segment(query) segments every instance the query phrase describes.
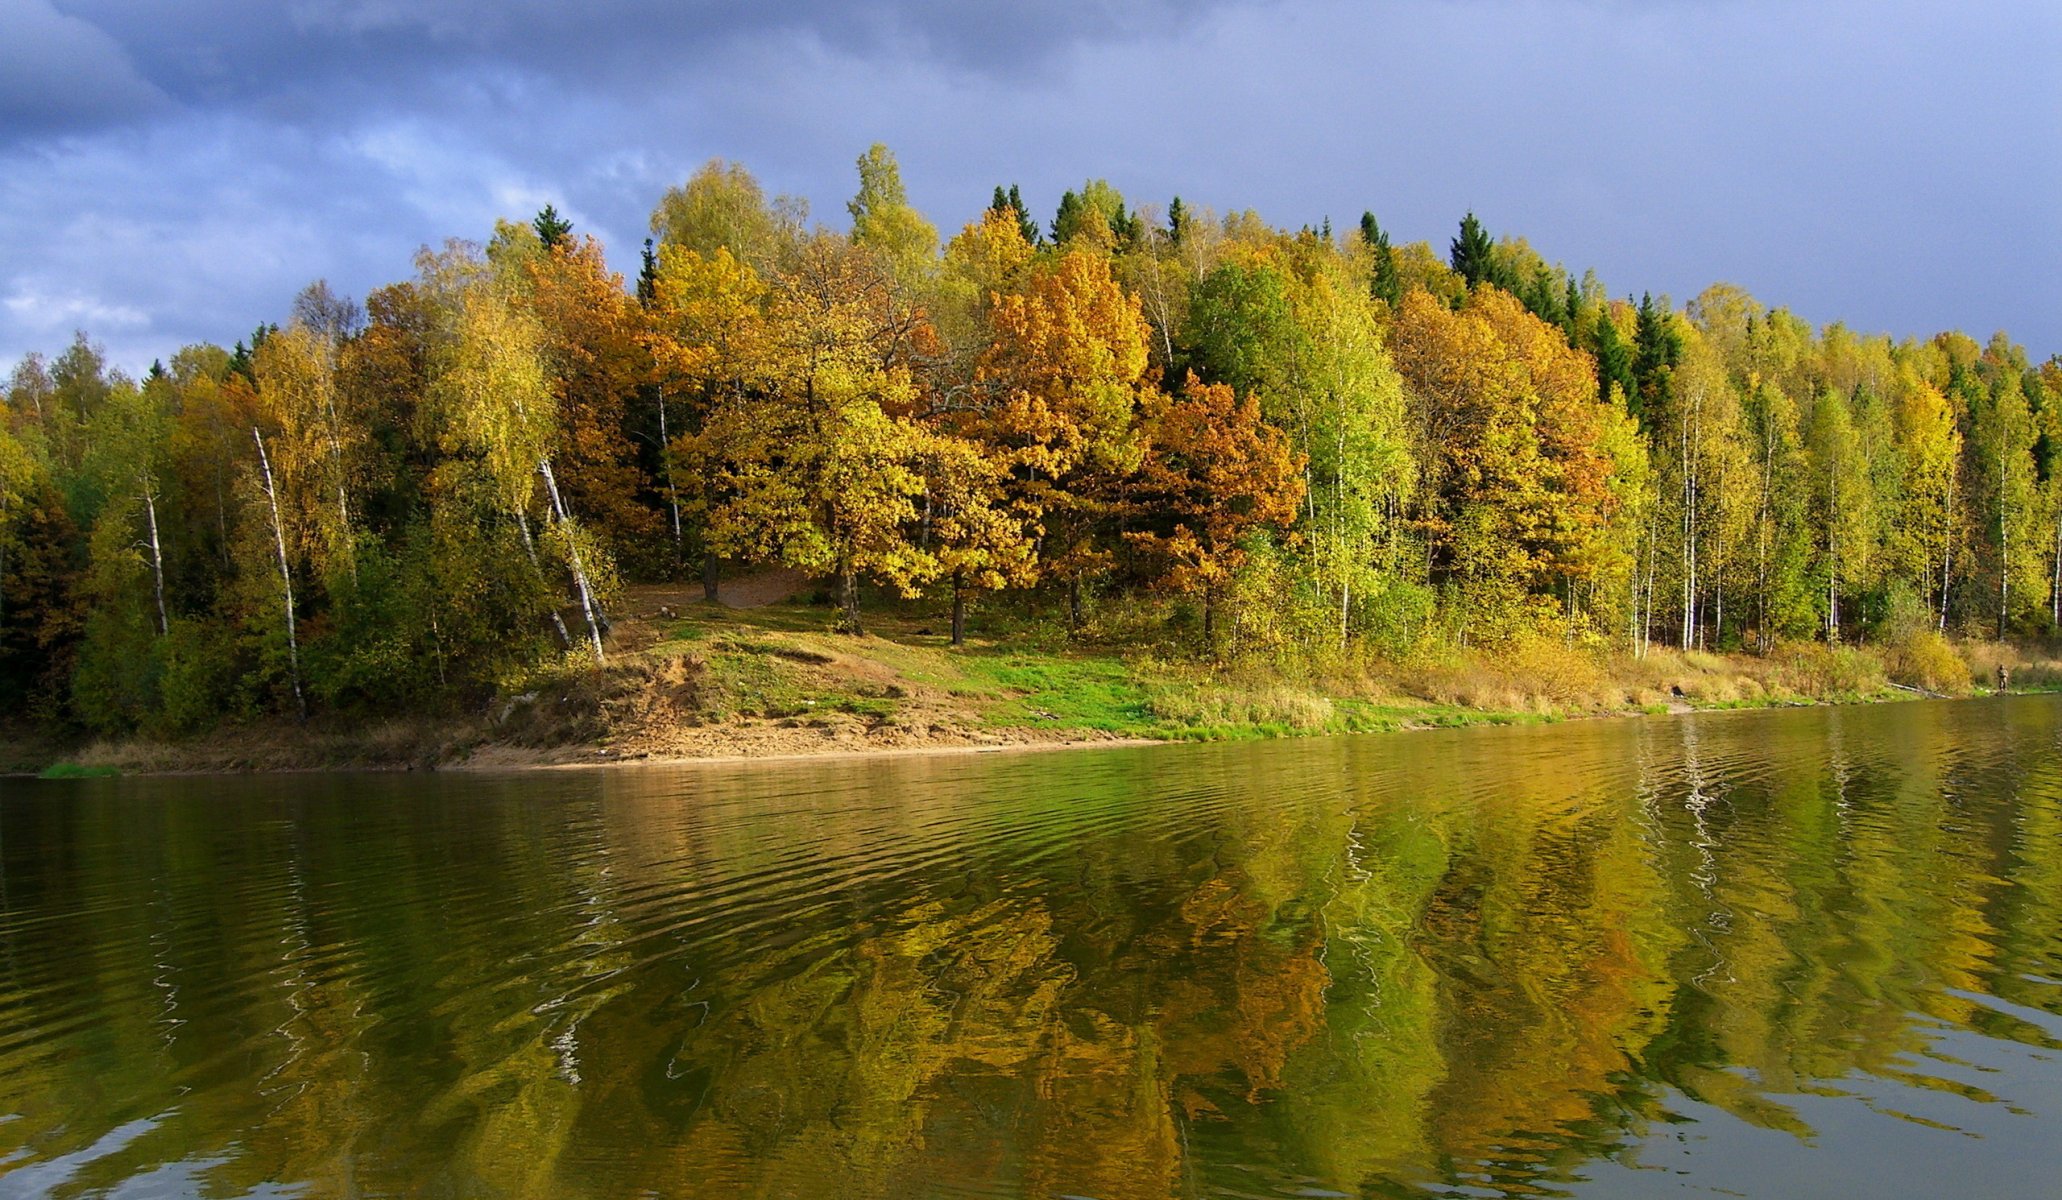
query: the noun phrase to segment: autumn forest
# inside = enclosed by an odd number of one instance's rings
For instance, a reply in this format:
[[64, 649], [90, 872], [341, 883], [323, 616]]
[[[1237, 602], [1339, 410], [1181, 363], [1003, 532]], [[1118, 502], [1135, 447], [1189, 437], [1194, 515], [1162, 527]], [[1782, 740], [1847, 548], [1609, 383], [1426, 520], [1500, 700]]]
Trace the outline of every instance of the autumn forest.
[[882, 605], [932, 604], [956, 646], [991, 614], [1035, 608], [1078, 630], [1121, 608], [1158, 653], [1293, 666], [1549, 641], [1599, 654], [1642, 655], [1659, 646], [1757, 654], [1794, 642], [1944, 646], [1946, 639], [2049, 637], [2062, 621], [2062, 359], [2035, 363], [2004, 335], [1899, 341], [1811, 323], [1722, 283], [1686, 301], [1620, 292], [1466, 216], [1447, 246], [1395, 243], [1376, 218], [1282, 230], [1251, 213], [1137, 205], [1100, 180], [1066, 194], [1048, 222], [1010, 186], [949, 239], [910, 205], [892, 155], [877, 145], [860, 158], [848, 233], [825, 228], [735, 164], [714, 161], [659, 200], [634, 278], [553, 210], [418, 254], [412, 275], [353, 302], [319, 283], [231, 348], [191, 345], [135, 379], [110, 365], [89, 337], [13, 368], [0, 411], [0, 708], [58, 728], [186, 733], [249, 717], [416, 710], [479, 700], [542, 670], [609, 660], [611, 621], [627, 586], [784, 566], [825, 580], [826, 620], [859, 634]]

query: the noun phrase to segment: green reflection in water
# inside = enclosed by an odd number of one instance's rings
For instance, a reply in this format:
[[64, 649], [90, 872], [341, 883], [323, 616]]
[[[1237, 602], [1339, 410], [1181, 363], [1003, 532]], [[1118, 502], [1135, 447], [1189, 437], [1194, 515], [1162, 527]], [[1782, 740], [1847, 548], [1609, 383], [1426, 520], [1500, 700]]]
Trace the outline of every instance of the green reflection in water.
[[1212, 747], [492, 777], [328, 777], [7, 783], [0, 795], [0, 1196], [907, 1196], [1652, 1195], [2039, 1195], [2062, 1173], [2062, 703], [2030, 698]]

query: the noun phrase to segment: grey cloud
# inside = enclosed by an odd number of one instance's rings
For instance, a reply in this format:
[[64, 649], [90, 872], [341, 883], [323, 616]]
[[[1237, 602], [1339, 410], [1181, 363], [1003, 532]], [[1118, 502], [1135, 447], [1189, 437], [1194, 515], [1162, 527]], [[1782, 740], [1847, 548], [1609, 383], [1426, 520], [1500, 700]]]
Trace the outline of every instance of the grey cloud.
[[837, 53], [937, 65], [969, 73], [1020, 76], [1047, 68], [1060, 51], [1097, 40], [1152, 34], [1182, 25], [1205, 12], [1256, 0], [1065, 0], [1037, 5], [986, 0], [905, 0], [768, 3], [763, 0], [601, 0], [581, 5], [554, 0], [299, 0], [279, 5], [216, 0], [167, 5], [155, 0], [67, 0], [65, 9], [132, 55], [150, 81], [187, 104], [255, 104], [304, 121], [368, 107], [402, 110], [420, 102], [424, 87], [461, 70], [510, 69], [584, 91], [632, 94], [720, 59], [742, 43], [770, 40], [799, 44], [817, 43]]
[[0, 141], [36, 135], [63, 134], [162, 111], [169, 105], [162, 91], [138, 74], [122, 45], [90, 22], [60, 13], [44, 0], [8, 0], [0, 5]]
[[721, 0], [673, 8], [615, 0], [581, 8], [427, 0], [258, 6], [215, 1], [76, 0], [65, 11], [117, 32], [142, 72], [175, 99], [146, 122], [11, 141], [0, 127], [0, 360], [59, 345], [82, 323], [133, 368], [189, 339], [234, 340], [319, 275], [351, 294], [408, 274], [411, 250], [450, 235], [484, 237], [496, 216], [523, 217], [548, 200], [608, 243], [618, 269], [633, 270], [646, 216], [661, 190], [714, 154], [747, 162], [771, 191], [799, 194], [834, 221], [853, 186], [852, 158], [876, 139], [896, 149], [914, 200], [948, 232], [976, 214], [995, 183], [1018, 182], [1041, 215], [1084, 177], [1105, 176], [1139, 201], [1254, 207], [1275, 224], [1350, 223], [1368, 207], [1398, 236], [1443, 244], [1466, 208], [1577, 269], [1594, 265], [1614, 292], [1665, 291], [1681, 301], [1723, 278], [1814, 319], [1903, 334], [2008, 328], [2039, 356], [2062, 349], [2062, 157], [2062, 71], [2053, 58], [2062, 12], [2043, 0], [1977, 0], [1954, 11], [1912, 2], [1426, 0], [1378, 7], [1338, 0], [1126, 9], [1079, 2], [992, 26], [938, 0], [786, 8], [770, 16]]

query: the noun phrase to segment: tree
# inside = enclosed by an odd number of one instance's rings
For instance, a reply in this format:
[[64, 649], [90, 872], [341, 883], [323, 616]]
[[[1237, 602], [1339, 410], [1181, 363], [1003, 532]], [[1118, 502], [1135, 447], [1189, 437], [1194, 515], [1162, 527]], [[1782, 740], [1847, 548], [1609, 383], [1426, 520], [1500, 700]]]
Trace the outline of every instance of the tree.
[[1418, 523], [1426, 538], [1432, 574], [1456, 586], [1455, 617], [1493, 637], [1514, 629], [1527, 610], [1542, 610], [1560, 592], [1558, 608], [1569, 608], [1576, 583], [1593, 577], [1613, 541], [1608, 535], [1616, 497], [1607, 442], [1611, 409], [1598, 401], [1590, 364], [1550, 327], [1499, 288], [1480, 288], [1457, 313], [1426, 293], [1408, 293], [1392, 333], [1391, 347], [1407, 387], [1420, 467]]
[[1673, 566], [1678, 587], [1678, 645], [1687, 648], [1703, 646], [1707, 624], [1722, 636], [1725, 567], [1744, 528], [1743, 484], [1748, 476], [1737, 396], [1717, 352], [1693, 333], [1669, 407], [1653, 416], [1662, 485], [1675, 533]]
[[1681, 360], [1683, 339], [1665, 299], [1658, 304], [1650, 294], [1643, 294], [1636, 316], [1631, 370], [1634, 387], [1628, 395], [1634, 411], [1647, 427], [1672, 403], [1673, 372]]
[[1245, 539], [1263, 528], [1285, 529], [1294, 521], [1303, 490], [1301, 467], [1281, 432], [1262, 421], [1258, 399], [1249, 395], [1241, 400], [1227, 384], [1204, 384], [1190, 375], [1179, 398], [1152, 398], [1146, 413], [1151, 440], [1131, 492], [1133, 504], [1161, 528], [1127, 532], [1126, 538], [1164, 564], [1161, 581], [1175, 591], [1198, 598], [1203, 607], [1203, 637], [1214, 654], [1216, 649], [1216, 613], [1230, 581], [1246, 560]]
[[282, 592], [283, 623], [289, 652], [290, 679], [298, 713], [305, 721], [307, 708], [300, 670], [299, 643], [296, 620], [296, 607], [291, 568], [280, 510], [276, 480], [261, 430], [255, 427], [251, 431], [256, 446], [273, 537]]
[[858, 159], [859, 193], [846, 205], [853, 220], [852, 243], [872, 249], [884, 255], [896, 280], [908, 287], [926, 279], [933, 267], [938, 244], [937, 230], [909, 203], [896, 160], [884, 145], [877, 143]]
[[1807, 579], [1813, 557], [1810, 514], [1811, 472], [1803, 444], [1802, 420], [1795, 403], [1781, 388], [1769, 383], [1757, 383], [1745, 400], [1743, 416], [1751, 477], [1752, 514], [1750, 524], [1754, 555], [1756, 647], [1766, 653], [1777, 634], [1808, 633], [1812, 626], [1814, 592]]
[[[83, 468], [103, 502], [94, 525], [94, 538], [103, 558], [138, 556], [148, 568], [153, 631], [160, 637], [169, 632], [164, 537], [159, 515], [164, 502], [171, 418], [169, 388], [158, 383], [143, 388], [119, 378], [84, 426], [87, 450]], [[102, 573], [103, 594], [112, 601], [115, 576]]]
[[1125, 293], [1113, 276], [1109, 258], [1089, 247], [1076, 246], [1029, 266], [1017, 291], [997, 297], [990, 310], [991, 343], [979, 359], [968, 403], [951, 423], [953, 430], [987, 444], [1010, 467], [1013, 497], [1040, 523], [1044, 572], [1067, 582], [1072, 620], [1079, 625], [1083, 583], [1105, 565], [1108, 556], [1096, 543], [1096, 525], [1110, 510], [1118, 481], [1136, 467], [1143, 449], [1135, 421], [1146, 380], [1149, 330], [1137, 299]]
[[655, 374], [643, 314], [625, 290], [623, 278], [607, 268], [600, 243], [592, 238], [562, 240], [555, 248], [522, 258], [520, 288], [545, 340], [542, 348], [557, 409], [551, 456], [552, 471], [562, 486], [564, 505], [608, 547], [611, 559], [658, 569], [662, 517], [651, 502], [653, 485], [631, 440], [649, 418], [631, 408], [649, 400], [655, 408], [663, 395], [646, 391]]
[[1951, 584], [1952, 548], [1957, 534], [1959, 477], [1963, 455], [1962, 436], [1946, 396], [1928, 382], [1915, 378], [1907, 380], [1895, 412], [1897, 439], [1904, 461], [1901, 507], [1893, 524], [1890, 551], [1895, 562], [1920, 576], [1920, 594], [1927, 600], [1929, 613], [1937, 614], [1936, 628], [1944, 629]]
[[1976, 509], [1986, 537], [1986, 563], [1995, 635], [2003, 639], [2011, 628], [2017, 609], [2033, 601], [2046, 581], [2038, 541], [2037, 479], [2033, 454], [2037, 433], [2018, 371], [1994, 369], [2006, 358], [1994, 348], [1985, 351], [1993, 378], [1988, 387], [1978, 390], [1967, 448]]
[[[690, 522], [700, 552], [705, 599], [716, 601], [721, 558], [708, 535], [710, 517], [722, 498], [715, 445], [701, 436], [711, 415], [747, 399], [765, 356], [767, 287], [758, 274], [720, 247], [710, 257], [681, 247], [661, 246], [653, 299], [646, 311], [665, 457], [665, 488], [677, 530], [684, 515]], [[671, 418], [669, 406], [678, 401], [679, 420]]]
[[1401, 281], [1398, 275], [1394, 252], [1388, 233], [1381, 228], [1372, 212], [1363, 212], [1360, 223], [1361, 236], [1370, 253], [1371, 265], [1369, 288], [1371, 295], [1387, 304], [1392, 310], [1401, 303], [1402, 293]]
[[534, 232], [545, 250], [554, 250], [568, 241], [573, 230], [573, 224], [559, 215], [553, 205], [547, 204], [532, 221]]
[[1499, 262], [1494, 242], [1471, 210], [1463, 217], [1458, 234], [1450, 243], [1449, 262], [1453, 270], [1460, 275], [1470, 289], [1485, 283], [1508, 288], [1509, 282]]
[[[530, 519], [541, 478], [548, 498], [554, 545], [572, 575], [595, 661], [605, 662], [598, 591], [588, 563], [601, 559], [565, 506], [552, 469], [551, 454], [558, 430], [557, 411], [544, 358], [545, 336], [535, 319], [511, 301], [509, 282], [481, 264], [459, 260], [447, 263], [425, 261], [425, 274], [445, 273], [443, 327], [429, 389], [446, 450], [475, 456], [491, 486], [497, 509], [518, 526], [529, 563], [542, 576], [542, 563]], [[565, 641], [564, 626], [554, 606], [549, 615]]]
[[1007, 191], [999, 184], [995, 189], [989, 212], [1004, 214], [1016, 223], [1020, 236], [1026, 245], [1036, 247], [1042, 239], [1042, 233], [1036, 220], [1031, 215], [1022, 198], [1018, 185], [1010, 184]]
[[1826, 389], [1813, 407], [1806, 433], [1806, 449], [1811, 461], [1814, 524], [1818, 532], [1819, 572], [1824, 580], [1823, 630], [1828, 643], [1839, 641], [1841, 634], [1841, 599], [1843, 590], [1868, 583], [1873, 513], [1872, 493], [1867, 472], [1868, 463], [1846, 398], [1836, 389]]
[[1326, 604], [1337, 643], [1343, 646], [1353, 625], [1354, 601], [1376, 599], [1400, 564], [1400, 509], [1412, 488], [1401, 386], [1382, 344], [1374, 301], [1337, 255], [1321, 243], [1300, 248], [1292, 264], [1279, 264], [1270, 257], [1221, 263], [1195, 288], [1186, 335], [1190, 361], [1206, 380], [1221, 382], [1258, 397], [1265, 418], [1287, 432], [1305, 470], [1304, 505], [1297, 527], [1307, 550], [1301, 562]]
[[1108, 253], [1135, 239], [1141, 233], [1139, 220], [1127, 211], [1122, 195], [1105, 180], [1097, 179], [1086, 182], [1080, 192], [1068, 191], [1064, 193], [1052, 225], [1051, 241], [1063, 247], [1079, 238], [1085, 238]]
[[651, 230], [661, 244], [682, 247], [709, 257], [721, 248], [756, 270], [765, 271], [797, 241], [807, 212], [799, 202], [783, 196], [769, 201], [757, 180], [742, 165], [713, 158], [680, 187], [668, 189], [651, 215]]
[[328, 579], [331, 592], [339, 591], [354, 570], [356, 531], [350, 495], [360, 427], [341, 413], [336, 375], [336, 350], [315, 329], [296, 324], [269, 337], [251, 357], [263, 419], [278, 432], [270, 449], [297, 559], [306, 558]]
[[925, 485], [917, 464], [924, 437], [907, 416], [915, 402], [905, 334], [889, 294], [892, 285], [876, 258], [842, 239], [822, 234], [800, 249], [792, 268], [771, 280], [765, 349], [754, 383], [711, 412], [691, 451], [712, 474], [718, 496], [709, 514], [710, 541], [721, 553], [828, 574], [838, 579], [843, 628], [862, 634], [857, 583], [867, 576], [913, 596], [936, 569], [935, 560], [908, 536]]
[[1595, 357], [1599, 394], [1609, 396], [1615, 390], [1637, 419], [1641, 412], [1639, 392], [1632, 364], [1632, 354], [1618, 330], [1616, 323], [1606, 304], [1595, 323], [1592, 351]]
[[1031, 585], [1037, 577], [1037, 559], [1025, 511], [1008, 496], [1005, 464], [988, 455], [979, 443], [950, 435], [934, 434], [919, 444], [916, 463], [924, 482], [922, 521], [925, 548], [935, 559], [937, 572], [951, 587], [951, 646], [963, 646], [969, 597], [975, 594]]

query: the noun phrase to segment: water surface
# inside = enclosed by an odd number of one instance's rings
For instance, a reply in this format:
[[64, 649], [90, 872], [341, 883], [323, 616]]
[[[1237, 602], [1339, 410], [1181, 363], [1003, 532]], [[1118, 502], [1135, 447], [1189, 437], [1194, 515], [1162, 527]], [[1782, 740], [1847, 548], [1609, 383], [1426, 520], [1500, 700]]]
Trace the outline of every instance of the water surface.
[[2062, 700], [2032, 698], [1618, 721], [1214, 747], [533, 774], [0, 782], [0, 1196], [612, 1197], [1959, 1196], [2052, 1196], [2062, 1164]]

